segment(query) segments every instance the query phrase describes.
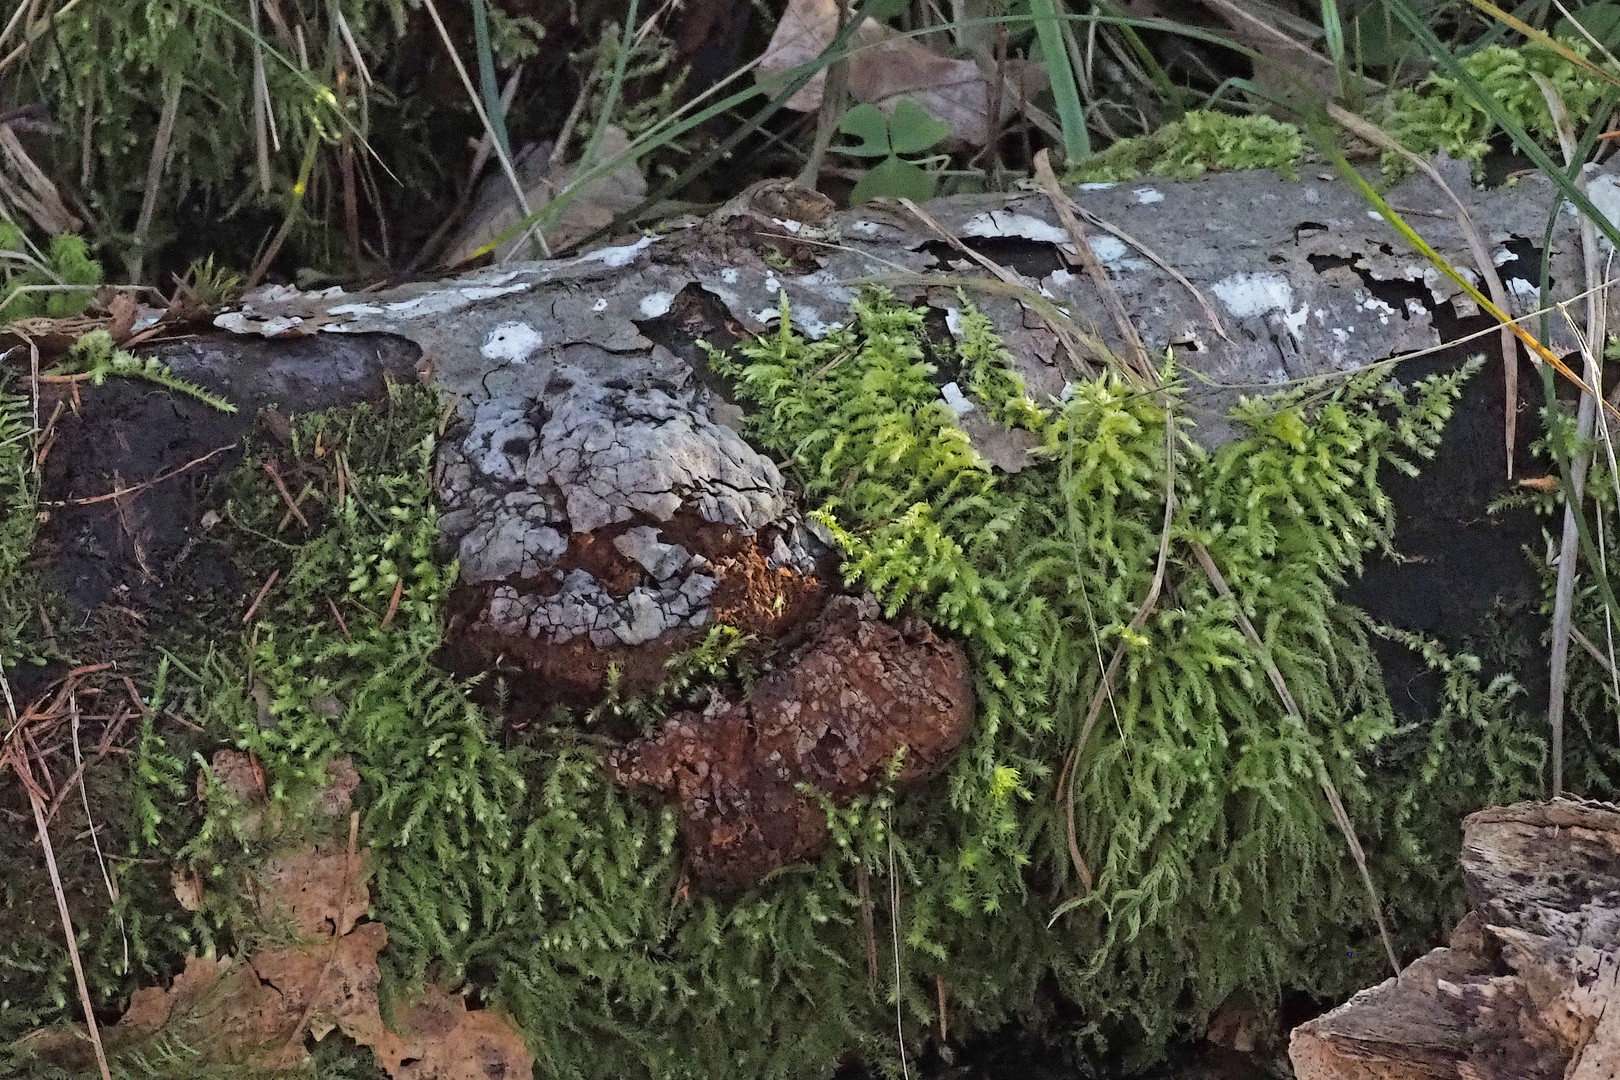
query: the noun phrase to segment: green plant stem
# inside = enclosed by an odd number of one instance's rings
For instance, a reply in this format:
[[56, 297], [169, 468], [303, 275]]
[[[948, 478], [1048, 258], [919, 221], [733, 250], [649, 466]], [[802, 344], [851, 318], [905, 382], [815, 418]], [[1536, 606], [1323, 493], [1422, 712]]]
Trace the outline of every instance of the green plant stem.
[[1088, 158], [1091, 153], [1090, 142], [1074, 72], [1071, 65], [1060, 24], [1056, 0], [1030, 0], [1031, 13], [1051, 81], [1051, 88], [1063, 133], [1066, 164], [1072, 166]]
[[587, 170], [594, 162], [594, 156], [609, 124], [621, 92], [629, 56], [633, 48], [639, 0], [629, 0], [622, 36], [613, 72], [605, 92], [601, 113], [580, 158], [580, 167]]
[[503, 153], [510, 157], [511, 150], [506, 120], [506, 111], [501, 101], [500, 92], [494, 68], [492, 48], [488, 26], [487, 0], [472, 0], [473, 20], [480, 84], [485, 109], [489, 117], [493, 136]]

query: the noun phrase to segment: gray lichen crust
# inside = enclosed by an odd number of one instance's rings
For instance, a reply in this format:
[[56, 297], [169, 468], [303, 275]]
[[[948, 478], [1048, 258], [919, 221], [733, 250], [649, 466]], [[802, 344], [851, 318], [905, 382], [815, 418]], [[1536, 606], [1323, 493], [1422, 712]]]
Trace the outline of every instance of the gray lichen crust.
[[[498, 582], [483, 618], [498, 632], [561, 644], [586, 636], [597, 646], [642, 644], [676, 628], [703, 626], [713, 615], [706, 603], [719, 582], [703, 557], [662, 539], [654, 524], [639, 524], [613, 537], [612, 548], [645, 571], [647, 581], [616, 597], [586, 569], [559, 567], [573, 536], [634, 520], [665, 523], [682, 511], [749, 536], [774, 523], [796, 538], [804, 533], [790, 516], [791, 501], [778, 468], [729, 428], [712, 421], [700, 390], [648, 377], [636, 385], [621, 375], [604, 380], [574, 366], [555, 370], [539, 397], [500, 396], [476, 404], [464, 434], [445, 443], [440, 453], [438, 485], [447, 509], [441, 519], [442, 539], [459, 554], [461, 581], [470, 584]], [[781, 544], [788, 562], [809, 562], [810, 556]]]

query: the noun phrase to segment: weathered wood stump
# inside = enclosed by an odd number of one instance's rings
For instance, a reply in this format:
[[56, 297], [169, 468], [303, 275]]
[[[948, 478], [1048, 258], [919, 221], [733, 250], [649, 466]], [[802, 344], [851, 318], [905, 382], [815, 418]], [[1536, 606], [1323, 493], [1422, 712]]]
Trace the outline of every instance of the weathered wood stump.
[[1461, 859], [1473, 911], [1455, 929], [1449, 945], [1422, 956], [1401, 973], [1292, 1032], [1290, 1053], [1298, 1080], [1604, 1080], [1620, 1075], [1620, 807], [1559, 800], [1487, 809], [1467, 818]]

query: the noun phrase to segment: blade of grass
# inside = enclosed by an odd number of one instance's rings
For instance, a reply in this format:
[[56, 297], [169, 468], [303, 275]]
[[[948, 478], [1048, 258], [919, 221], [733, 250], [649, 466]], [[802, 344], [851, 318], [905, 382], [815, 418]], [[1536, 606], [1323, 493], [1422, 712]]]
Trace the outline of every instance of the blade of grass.
[[[390, 178], [398, 182], [398, 178], [371, 145], [365, 134], [344, 111], [336, 107], [336, 100], [330, 88], [312, 77], [306, 69], [278, 50], [253, 28], [234, 15], [222, 9], [210, 0], [183, 0], [189, 5], [212, 16], [241, 33], [250, 41], [262, 47], [265, 55], [280, 64], [299, 81], [314, 99], [329, 105], [335, 122], [355, 137], [357, 145], [379, 164]], [[270, 114], [272, 140], [277, 139], [273, 108]], [[266, 13], [274, 12], [274, 5], [266, 2]], [[72, 0], [62, 13], [79, 1]]]
[[[1611, 88], [1606, 91], [1580, 143], [1571, 156], [1565, 179], [1573, 182], [1595, 145], [1609, 111], [1620, 99], [1620, 91]], [[1559, 309], [1560, 305], [1549, 304], [1552, 240], [1560, 209], [1556, 204], [1550, 211], [1543, 239], [1540, 282], [1541, 337], [1549, 335], [1548, 321], [1552, 310]], [[1591, 529], [1577, 500], [1573, 521], [1578, 534], [1581, 552], [1589, 566], [1605, 567], [1606, 562], [1599, 542], [1594, 542]], [[1562, 490], [1568, 492], [1576, 490], [1576, 465], [1566, 447], [1556, 439], [1548, 439], [1548, 445], [1559, 471]], [[1600, 572], [1594, 576], [1607, 613], [1620, 611], [1607, 572]], [[1544, 410], [1557, 410], [1556, 388], [1550, 369], [1541, 367]], [[1566, 512], [1571, 504], [1566, 495]], [[1578, 632], [1570, 626], [1572, 636]]]
[[582, 167], [589, 167], [608, 126], [620, 95], [629, 58], [634, 45], [635, 23], [639, 0], [630, 0], [613, 72], [605, 90], [601, 113], [581, 155], [580, 162]]
[[1359, 77], [1349, 66], [1341, 17], [1336, 0], [1321, 0], [1321, 14], [1326, 46], [1338, 76], [1340, 98], [1352, 112], [1360, 112], [1365, 102]]
[[1030, 0], [1031, 15], [1041, 47], [1043, 60], [1050, 76], [1052, 92], [1064, 138], [1064, 149], [1067, 164], [1076, 165], [1091, 155], [1090, 141], [1076, 81], [1058, 19], [1057, 0]]
[[[514, 193], [515, 200], [526, 219], [531, 213], [523, 187], [515, 172], [510, 154], [503, 148], [503, 132], [498, 132], [486, 111], [448, 32], [438, 12], [434, 0], [424, 0], [424, 4], [463, 84], [465, 90], [486, 132], [491, 135], [497, 157]], [[550, 256], [543, 234], [537, 238], [544, 255]]]
[[509, 159], [512, 154], [504, 109], [501, 104], [499, 87], [494, 68], [492, 47], [488, 27], [488, 16], [486, 0], [472, 0], [474, 36], [479, 76], [479, 85], [485, 111], [490, 121], [489, 128], [495, 141]]
[[[638, 0], [630, 0], [613, 72], [605, 89], [601, 114], [581, 154], [578, 171], [587, 170], [592, 163], [602, 139], [609, 125], [621, 92], [629, 57], [634, 46]], [[503, 263], [526, 247], [530, 237], [537, 237], [543, 252], [549, 257], [550, 251], [544, 235], [544, 229], [538, 220], [526, 229], [518, 242], [501, 258]], [[531, 211], [524, 206], [525, 216]]]

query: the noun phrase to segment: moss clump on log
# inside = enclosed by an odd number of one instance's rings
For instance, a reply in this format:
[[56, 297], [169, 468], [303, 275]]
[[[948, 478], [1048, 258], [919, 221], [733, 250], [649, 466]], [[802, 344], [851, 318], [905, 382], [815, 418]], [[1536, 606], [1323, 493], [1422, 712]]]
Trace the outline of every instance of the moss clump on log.
[[[880, 1066], [897, 1061], [896, 1001], [906, 1042], [919, 1045], [945, 1021], [955, 1037], [1046, 1014], [1058, 992], [1086, 1016], [1085, 1035], [1147, 1063], [1240, 988], [1267, 1003], [1289, 987], [1335, 996], [1367, 983], [1381, 963], [1366, 896], [1317, 785], [1318, 769], [1332, 776], [1371, 855], [1390, 919], [1407, 947], [1430, 939], [1454, 890], [1450, 836], [1431, 837], [1431, 811], [1514, 795], [1539, 781], [1538, 743], [1512, 731], [1513, 687], [1480, 687], [1468, 662], [1448, 660], [1447, 714], [1404, 729], [1392, 715], [1364, 619], [1335, 596], [1367, 552], [1389, 546], [1393, 513], [1377, 477], [1386, 464], [1409, 470], [1433, 449], [1468, 367], [1398, 393], [1381, 370], [1239, 408], [1251, 436], [1210, 454], [1188, 439], [1174, 400], [1111, 375], [1074, 384], [1061, 402], [1029, 399], [984, 317], [965, 311], [960, 352], [970, 400], [1030, 433], [1040, 463], [1013, 477], [992, 474], [940, 400], [918, 312], [877, 291], [859, 300], [851, 326], [813, 343], [784, 328], [745, 346], [729, 369], [756, 411], [755, 436], [785, 459], [845, 551], [848, 582], [965, 640], [980, 702], [969, 742], [944, 780], [826, 807], [833, 844], [815, 861], [782, 870], [741, 894], [709, 895], [685, 887], [675, 813], [611, 782], [599, 731], [574, 714], [512, 732], [436, 662], [456, 568], [438, 555], [431, 465], [443, 408], [431, 390], [395, 385], [387, 402], [299, 418], [221, 484], [220, 526], [245, 581], [273, 581], [242, 626], [168, 665], [161, 694], [204, 729], [203, 741], [253, 753], [283, 833], [325, 828], [311, 809], [330, 760], [347, 753], [360, 775], [361, 836], [375, 854], [372, 917], [386, 924], [385, 991], [468, 982], [523, 1029], [543, 1077], [824, 1077], [853, 1052]], [[152, 916], [137, 930], [169, 966], [189, 943], [228, 948], [241, 926], [239, 880], [265, 852], [223, 799], [201, 814], [171, 810], [193, 778], [180, 733], [159, 715], [133, 755], [130, 836], [140, 838]], [[1286, 713], [1239, 627], [1239, 604], [1298, 700], [1304, 723]], [[683, 694], [657, 698], [668, 709], [736, 668], [734, 651], [708, 649], [702, 673], [677, 660]], [[172, 862], [206, 884], [201, 910], [183, 914], [154, 900]], [[132, 979], [107, 949], [91, 956], [103, 1000], [116, 1006]], [[1080, 744], [1104, 662], [1119, 647], [1122, 659], [1094, 731]], [[1194, 543], [1210, 550], [1235, 595], [1219, 597], [1191, 553]], [[29, 1024], [63, 1013], [61, 982], [30, 1004]], [[1165, 542], [1159, 603], [1137, 621]]]

